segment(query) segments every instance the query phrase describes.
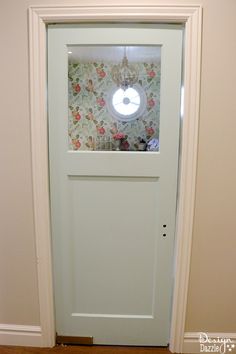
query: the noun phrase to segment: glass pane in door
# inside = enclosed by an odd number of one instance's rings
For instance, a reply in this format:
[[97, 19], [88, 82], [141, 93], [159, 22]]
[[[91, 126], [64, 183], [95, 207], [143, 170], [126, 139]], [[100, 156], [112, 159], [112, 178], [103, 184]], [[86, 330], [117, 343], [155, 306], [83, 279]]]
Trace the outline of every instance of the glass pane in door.
[[69, 150], [83, 151], [87, 150], [94, 151], [159, 151], [160, 96], [161, 64], [161, 46], [68, 46], [68, 96], [69, 118], [68, 132], [69, 138]]

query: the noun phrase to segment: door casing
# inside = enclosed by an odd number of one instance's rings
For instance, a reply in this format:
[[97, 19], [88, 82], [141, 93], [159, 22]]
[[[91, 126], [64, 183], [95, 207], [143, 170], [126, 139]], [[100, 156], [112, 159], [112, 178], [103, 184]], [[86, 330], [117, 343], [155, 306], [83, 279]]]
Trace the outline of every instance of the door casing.
[[34, 211], [39, 298], [41, 335], [41, 347], [50, 347], [55, 345], [55, 331], [53, 293], [50, 220], [48, 153], [48, 128], [47, 117], [47, 64], [46, 59], [47, 43], [46, 38], [47, 24], [51, 23], [90, 22], [139, 22], [180, 23], [185, 25], [184, 65], [183, 76], [185, 92], [182, 121], [177, 213], [176, 234], [174, 284], [170, 340], [170, 351], [178, 353], [182, 352], [183, 347], [190, 263], [195, 197], [199, 109], [200, 83], [202, 9], [200, 5], [192, 6], [177, 5], [168, 6], [154, 5], [154, 1], [150, 1], [144, 5], [108, 6], [99, 6], [92, 0], [89, 5], [71, 6], [57, 6], [29, 7], [29, 14], [30, 82], [30, 106], [31, 128]]

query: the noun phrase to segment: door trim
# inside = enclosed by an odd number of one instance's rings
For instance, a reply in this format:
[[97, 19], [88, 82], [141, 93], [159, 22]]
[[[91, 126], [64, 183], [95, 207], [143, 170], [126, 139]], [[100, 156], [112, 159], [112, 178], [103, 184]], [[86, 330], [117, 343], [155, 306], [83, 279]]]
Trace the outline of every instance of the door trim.
[[[166, 5], [160, 6], [153, 5], [155, 1], [149, 0], [148, 5], [108, 6], [89, 5], [73, 6], [34, 6], [29, 8], [29, 44], [30, 66], [30, 107], [33, 191], [34, 215], [37, 261], [37, 267], [40, 315], [40, 324], [42, 332], [42, 346], [50, 347], [55, 345], [55, 332], [53, 290], [50, 217], [48, 141], [47, 92], [47, 24], [54, 23], [85, 22], [141, 22], [181, 23], [185, 25], [184, 68], [183, 76], [185, 92], [181, 139], [181, 154], [179, 172], [178, 198], [175, 253], [175, 271], [171, 326], [170, 341], [170, 348], [171, 352], [181, 353], [183, 348], [190, 264], [195, 197], [195, 192], [197, 161], [200, 84], [201, 49], [202, 8], [200, 5], [192, 6], [177, 5], [171, 6]], [[94, 0], [89, 3], [95, 4]]]

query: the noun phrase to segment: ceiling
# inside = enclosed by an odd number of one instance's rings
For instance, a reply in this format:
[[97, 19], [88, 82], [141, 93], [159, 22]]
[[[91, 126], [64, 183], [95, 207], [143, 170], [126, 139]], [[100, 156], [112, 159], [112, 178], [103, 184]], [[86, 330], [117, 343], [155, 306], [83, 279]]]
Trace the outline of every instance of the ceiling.
[[[68, 51], [73, 53], [68, 53], [69, 57], [69, 62], [92, 62], [97, 61], [120, 62], [124, 55], [124, 46], [68, 46]], [[129, 62], [147, 62], [160, 61], [161, 55], [161, 46], [126, 46], [126, 52]]]

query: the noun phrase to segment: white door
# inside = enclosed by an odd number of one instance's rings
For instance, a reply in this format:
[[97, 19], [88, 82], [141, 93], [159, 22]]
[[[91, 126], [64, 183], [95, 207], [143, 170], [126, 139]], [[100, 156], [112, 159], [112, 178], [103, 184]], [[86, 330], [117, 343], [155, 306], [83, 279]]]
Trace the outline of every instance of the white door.
[[[180, 115], [182, 28], [177, 26], [98, 24], [87, 24], [78, 26], [48, 26], [48, 81], [49, 115], [50, 177], [56, 327], [58, 335], [87, 337], [92, 336], [95, 344], [130, 345], [153, 345], [164, 346], [168, 344], [170, 325], [176, 203]], [[131, 91], [119, 91], [112, 77], [113, 67], [122, 61], [125, 51], [130, 65], [134, 65], [138, 79]], [[117, 151], [115, 134], [123, 134], [119, 144], [121, 149]], [[149, 151], [138, 151], [148, 145]]]

